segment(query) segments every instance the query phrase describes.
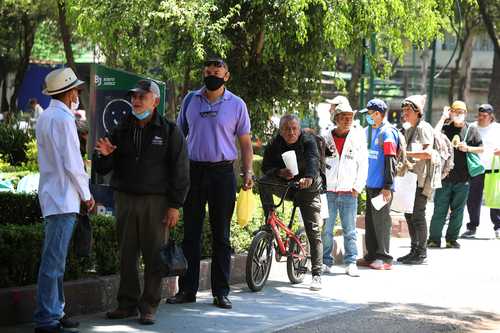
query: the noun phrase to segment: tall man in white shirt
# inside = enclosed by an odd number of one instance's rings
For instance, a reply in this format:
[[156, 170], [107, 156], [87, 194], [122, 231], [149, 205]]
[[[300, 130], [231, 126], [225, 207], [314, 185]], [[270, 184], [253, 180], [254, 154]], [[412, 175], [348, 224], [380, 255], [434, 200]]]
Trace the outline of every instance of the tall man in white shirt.
[[75, 328], [78, 324], [65, 318], [64, 311], [65, 303], [64, 299], [63, 280], [69, 243], [73, 232], [77, 214], [80, 210], [80, 202], [84, 202], [89, 211], [93, 208], [94, 202], [89, 189], [89, 180], [84, 168], [74, 116], [70, 109], [71, 103], [78, 101], [78, 89], [84, 82], [79, 80], [70, 68], [61, 68], [50, 72], [45, 79], [46, 87], [42, 93], [52, 97], [49, 107], [40, 115], [36, 128], [36, 133], [40, 179], [38, 193], [43, 216], [45, 220], [45, 234], [37, 285], [37, 306], [34, 316], [36, 324], [35, 333], [60, 333], [69, 332], [65, 328]]

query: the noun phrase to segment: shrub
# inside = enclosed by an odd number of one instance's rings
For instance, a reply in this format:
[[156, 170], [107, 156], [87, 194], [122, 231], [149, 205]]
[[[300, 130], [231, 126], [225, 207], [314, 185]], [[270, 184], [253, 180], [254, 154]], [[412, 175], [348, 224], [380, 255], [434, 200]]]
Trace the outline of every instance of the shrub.
[[42, 221], [42, 215], [37, 194], [20, 193], [4, 192], [0, 192], [0, 225], [9, 224], [15, 225], [38, 224]]
[[31, 132], [21, 130], [5, 124], [0, 124], [0, 153], [5, 161], [12, 165], [20, 165], [27, 160], [26, 155], [26, 146], [32, 138]]

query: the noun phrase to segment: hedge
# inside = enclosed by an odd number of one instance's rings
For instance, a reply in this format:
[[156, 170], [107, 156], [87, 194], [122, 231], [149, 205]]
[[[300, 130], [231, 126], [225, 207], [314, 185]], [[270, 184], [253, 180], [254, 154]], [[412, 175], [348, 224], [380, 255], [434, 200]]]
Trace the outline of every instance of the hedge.
[[0, 225], [10, 224], [15, 225], [37, 224], [42, 222], [42, 215], [38, 198], [36, 194], [6, 192], [0, 192]]

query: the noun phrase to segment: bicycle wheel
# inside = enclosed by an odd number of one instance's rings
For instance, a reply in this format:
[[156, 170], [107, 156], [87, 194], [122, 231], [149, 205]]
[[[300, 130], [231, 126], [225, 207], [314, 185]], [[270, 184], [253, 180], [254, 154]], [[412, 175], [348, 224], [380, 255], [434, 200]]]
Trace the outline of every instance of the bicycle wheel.
[[268, 278], [272, 262], [273, 250], [272, 242], [273, 238], [272, 234], [266, 231], [259, 231], [254, 237], [249, 249], [246, 262], [246, 281], [249, 288], [253, 291], [260, 291], [264, 286]]
[[293, 239], [289, 239], [289, 253], [287, 259], [287, 274], [289, 279], [292, 284], [302, 283], [307, 272], [307, 267], [309, 252], [309, 246], [306, 234], [304, 229], [302, 227], [297, 231], [296, 236], [300, 241], [306, 253], [302, 253], [300, 248], [298, 244]]

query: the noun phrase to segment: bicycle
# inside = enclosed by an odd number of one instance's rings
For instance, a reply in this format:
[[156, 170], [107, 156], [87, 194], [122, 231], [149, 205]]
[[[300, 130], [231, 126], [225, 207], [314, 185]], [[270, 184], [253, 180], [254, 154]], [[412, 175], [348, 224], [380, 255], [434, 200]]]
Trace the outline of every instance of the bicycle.
[[[265, 223], [254, 236], [249, 249], [246, 264], [246, 281], [249, 288], [254, 292], [262, 290], [268, 278], [272, 263], [273, 251], [276, 251], [275, 259], [279, 262], [281, 257], [287, 257], [287, 274], [291, 283], [295, 284], [303, 282], [307, 270], [309, 247], [306, 234], [302, 226], [297, 232], [292, 232], [292, 226], [297, 206], [294, 199], [293, 211], [288, 226], [285, 225], [276, 214], [276, 210], [284, 203], [286, 196], [290, 189], [298, 189], [298, 182], [293, 181], [288, 183], [279, 203], [271, 208]], [[268, 183], [256, 180], [260, 184], [265, 185], [284, 186], [280, 184]], [[281, 236], [280, 230], [284, 231], [284, 237]]]

